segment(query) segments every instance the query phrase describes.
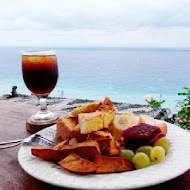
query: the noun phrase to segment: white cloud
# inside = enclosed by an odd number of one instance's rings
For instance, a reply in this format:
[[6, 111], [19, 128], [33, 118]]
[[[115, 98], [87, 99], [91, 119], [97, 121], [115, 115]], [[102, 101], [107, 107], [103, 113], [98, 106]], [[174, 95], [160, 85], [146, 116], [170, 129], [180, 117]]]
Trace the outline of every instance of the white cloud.
[[190, 47], [190, 38], [188, 34], [190, 30], [190, 14], [189, 9], [190, 5], [190, 1], [186, 0], [161, 0], [157, 1], [153, 0], [53, 0], [19, 0], [15, 1], [7, 0], [1, 3], [0, 12], [0, 45], [39, 45], [78, 46], [160, 46], [169, 46]]

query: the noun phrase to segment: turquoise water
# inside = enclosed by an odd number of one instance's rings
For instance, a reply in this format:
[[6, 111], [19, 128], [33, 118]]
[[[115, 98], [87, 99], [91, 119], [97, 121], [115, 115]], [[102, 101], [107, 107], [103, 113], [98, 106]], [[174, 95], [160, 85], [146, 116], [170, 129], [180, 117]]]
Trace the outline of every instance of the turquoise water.
[[[114, 101], [143, 104], [142, 97], [147, 94], [151, 94], [159, 98], [161, 92], [162, 94], [162, 98], [166, 100], [162, 107], [169, 107], [173, 109], [178, 99], [177, 93], [181, 91], [183, 86], [188, 86], [190, 83], [189, 77], [190, 69], [190, 50], [180, 49], [149, 49], [112, 48], [48, 48], [56, 50], [59, 69], [59, 79], [56, 87], [51, 94], [53, 96], [61, 96], [64, 92], [64, 97], [77, 98], [98, 99], [103, 96], [108, 96]], [[22, 78], [21, 67], [21, 51], [28, 50], [45, 49], [43, 48], [15, 47], [0, 47], [0, 95], [10, 93], [12, 85], [18, 85], [18, 92], [28, 94], [30, 93], [25, 86]]]

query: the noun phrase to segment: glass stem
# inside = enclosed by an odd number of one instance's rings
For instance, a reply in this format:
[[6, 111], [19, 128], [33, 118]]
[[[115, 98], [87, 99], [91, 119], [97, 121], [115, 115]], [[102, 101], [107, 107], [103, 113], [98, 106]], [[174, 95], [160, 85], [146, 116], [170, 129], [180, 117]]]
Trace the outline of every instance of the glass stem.
[[44, 113], [47, 113], [48, 109], [47, 111], [47, 98], [41, 98], [39, 99], [40, 107], [40, 111]]

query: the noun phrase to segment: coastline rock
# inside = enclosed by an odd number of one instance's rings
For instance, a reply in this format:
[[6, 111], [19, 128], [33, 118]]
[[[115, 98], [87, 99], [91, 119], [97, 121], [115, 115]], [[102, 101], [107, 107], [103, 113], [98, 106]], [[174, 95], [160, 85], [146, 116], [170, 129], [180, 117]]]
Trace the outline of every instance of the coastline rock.
[[[134, 104], [118, 102], [113, 102], [116, 107], [117, 111], [118, 114], [122, 114], [124, 112], [130, 111], [134, 113], [136, 115], [146, 114], [151, 116], [157, 119], [166, 121], [170, 123], [175, 123], [175, 115], [171, 113], [172, 112], [168, 109], [164, 108], [160, 108], [154, 107], [147, 105]], [[48, 97], [48, 98], [47, 102], [49, 107], [62, 111], [70, 112], [71, 111], [75, 108], [85, 104], [92, 102], [96, 100], [80, 99], [65, 98], [59, 97]], [[11, 97], [7, 95], [3, 95], [0, 99], [1, 100], [6, 100], [16, 102], [20, 102], [34, 105], [38, 106], [39, 105], [38, 100], [34, 95], [29, 96], [29, 95], [20, 94], [16, 97]]]

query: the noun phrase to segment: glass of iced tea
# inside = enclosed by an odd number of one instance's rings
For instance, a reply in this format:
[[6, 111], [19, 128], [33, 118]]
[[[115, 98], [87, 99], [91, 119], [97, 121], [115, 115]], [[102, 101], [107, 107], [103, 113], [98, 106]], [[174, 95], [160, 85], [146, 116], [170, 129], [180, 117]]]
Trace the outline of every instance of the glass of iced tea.
[[58, 78], [58, 68], [56, 54], [54, 51], [24, 51], [26, 52], [22, 52], [22, 68], [23, 78], [25, 83], [27, 87], [32, 93], [38, 97], [41, 107], [40, 111], [36, 114], [31, 116], [29, 120], [31, 123], [38, 124], [46, 124], [51, 123], [57, 120], [58, 119], [58, 115], [57, 114], [52, 112], [47, 109], [47, 98], [51, 91], [55, 88]]

